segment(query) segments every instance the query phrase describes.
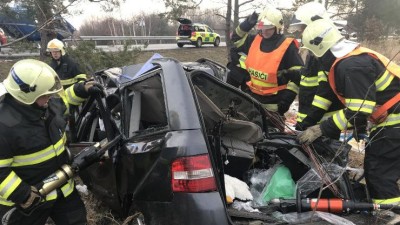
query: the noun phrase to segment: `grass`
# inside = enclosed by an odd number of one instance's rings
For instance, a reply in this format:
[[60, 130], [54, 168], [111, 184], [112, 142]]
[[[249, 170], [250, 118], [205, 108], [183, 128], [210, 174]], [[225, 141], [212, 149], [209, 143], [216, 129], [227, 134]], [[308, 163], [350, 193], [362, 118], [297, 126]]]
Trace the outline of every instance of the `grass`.
[[[220, 47], [216, 48], [212, 46], [205, 46], [201, 48], [187, 47], [179, 49], [166, 50], [150, 51], [145, 51], [141, 52], [137, 58], [131, 64], [139, 63], [143, 63], [147, 61], [154, 53], [158, 53], [164, 57], [171, 57], [183, 62], [188, 61], [195, 61], [201, 58], [207, 58], [215, 61], [223, 65], [226, 65], [228, 61], [227, 56], [227, 51], [226, 47]], [[2, 81], [7, 75], [10, 69], [15, 62], [20, 59], [7, 59], [9, 60], [0, 59], [0, 80]]]

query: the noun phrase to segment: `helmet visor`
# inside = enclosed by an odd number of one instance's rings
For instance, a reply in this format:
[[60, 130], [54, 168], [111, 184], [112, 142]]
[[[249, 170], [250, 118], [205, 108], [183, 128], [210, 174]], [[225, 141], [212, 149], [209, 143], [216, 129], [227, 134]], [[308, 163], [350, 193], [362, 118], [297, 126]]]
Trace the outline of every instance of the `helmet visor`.
[[62, 86], [60, 78], [57, 76], [53, 77], [55, 78], [55, 82], [53, 86], [47, 91], [53, 93], [54, 93], [58, 92], [62, 90]]
[[57, 52], [61, 51], [61, 49], [55, 48], [47, 48], [47, 52]]
[[270, 23], [266, 23], [262, 21], [259, 21], [258, 25], [257, 23], [257, 30], [263, 30], [275, 28], [275, 27], [274, 25]]
[[306, 25], [304, 24], [290, 24], [287, 31], [289, 32], [287, 33], [293, 33], [297, 32], [302, 33], [306, 27]]

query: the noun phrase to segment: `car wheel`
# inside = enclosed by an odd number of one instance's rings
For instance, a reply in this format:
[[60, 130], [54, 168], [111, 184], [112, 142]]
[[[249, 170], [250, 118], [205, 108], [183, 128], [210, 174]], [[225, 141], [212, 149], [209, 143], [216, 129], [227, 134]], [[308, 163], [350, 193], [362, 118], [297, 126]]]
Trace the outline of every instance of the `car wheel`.
[[220, 38], [216, 38], [214, 44], [215, 47], [218, 47], [220, 43]]
[[177, 45], [180, 49], [181, 48], [185, 45], [181, 43], [177, 43]]
[[198, 47], [198, 48], [202, 46], [202, 39], [200, 38], [198, 38], [196, 43], [196, 47]]

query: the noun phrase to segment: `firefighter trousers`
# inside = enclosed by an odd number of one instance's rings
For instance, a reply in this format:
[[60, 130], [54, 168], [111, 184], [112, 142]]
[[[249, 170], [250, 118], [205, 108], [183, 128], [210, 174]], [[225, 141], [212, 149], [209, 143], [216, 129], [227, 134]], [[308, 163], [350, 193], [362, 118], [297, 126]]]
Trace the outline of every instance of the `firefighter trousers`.
[[400, 204], [400, 191], [397, 183], [400, 177], [400, 127], [386, 127], [381, 129], [379, 128], [371, 133], [369, 138], [369, 142], [366, 148], [364, 162], [365, 176], [368, 190], [375, 203], [388, 204]]

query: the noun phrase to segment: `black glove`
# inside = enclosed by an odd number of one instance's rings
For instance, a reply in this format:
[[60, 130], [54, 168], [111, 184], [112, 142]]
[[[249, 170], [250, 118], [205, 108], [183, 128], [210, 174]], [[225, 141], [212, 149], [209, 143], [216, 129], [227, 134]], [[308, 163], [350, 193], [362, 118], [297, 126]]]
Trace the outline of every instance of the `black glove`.
[[100, 95], [101, 97], [105, 97], [104, 87], [100, 84], [96, 82], [92, 81], [88, 82], [87, 82], [83, 85], [85, 85], [85, 89], [89, 95], [93, 96]]
[[38, 191], [36, 187], [32, 186], [31, 187], [31, 191], [28, 198], [27, 198], [25, 202], [17, 206], [20, 211], [23, 215], [30, 215], [36, 208], [40, 206], [42, 202], [40, 201], [44, 198], [43, 197]]
[[278, 105], [278, 113], [282, 116], [289, 110], [290, 106], [290, 104], [280, 103]]
[[281, 116], [282, 115], [288, 111], [297, 94], [290, 90], [286, 89], [281, 91], [277, 94], [279, 95], [278, 112]]
[[255, 11], [245, 19], [240, 25], [240, 29], [245, 32], [248, 32], [257, 24], [258, 20], [258, 13], [256, 13]]
[[363, 114], [358, 114], [358, 115], [353, 117], [353, 121], [351, 121], [354, 127], [353, 130], [353, 138], [358, 142], [361, 140], [366, 139], [367, 135], [368, 116]]
[[257, 24], [258, 20], [258, 13], [255, 12], [255, 11], [249, 16], [248, 16], [246, 20], [248, 21], [249, 25], [251, 25], [253, 27]]
[[366, 130], [366, 126], [358, 126], [356, 130], [355, 128], [353, 131], [353, 137], [358, 143], [361, 140], [367, 140], [368, 136]]
[[278, 72], [278, 76], [282, 77], [287, 80], [290, 81], [294, 82], [295, 84], [299, 85], [301, 78], [300, 70], [282, 70]]

